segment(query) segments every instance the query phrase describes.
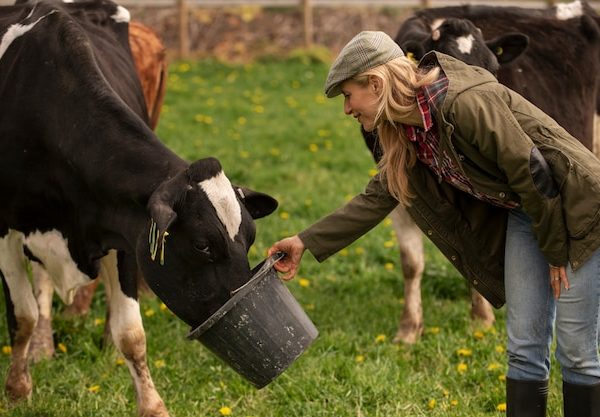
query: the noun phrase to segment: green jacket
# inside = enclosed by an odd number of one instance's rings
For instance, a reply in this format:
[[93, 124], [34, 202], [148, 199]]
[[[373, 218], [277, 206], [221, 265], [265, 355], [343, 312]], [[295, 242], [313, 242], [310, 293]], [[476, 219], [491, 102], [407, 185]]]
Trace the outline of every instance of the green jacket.
[[[422, 58], [420, 66], [440, 65], [449, 80], [448, 92], [441, 109], [432, 109], [440, 136], [440, 151], [445, 152], [470, 180], [475, 189], [485, 194], [520, 203], [522, 208], [532, 219], [534, 233], [549, 264], [566, 265], [569, 261], [573, 269], [579, 268], [600, 245], [600, 161], [589, 151], [548, 116], [521, 96], [501, 84], [486, 70], [468, 65], [447, 55], [433, 52]], [[418, 162], [409, 174], [410, 189], [415, 196], [408, 210], [418, 226], [474, 287], [497, 308], [505, 302], [503, 279], [507, 210], [482, 202], [442, 181], [424, 164]], [[354, 241], [383, 220], [398, 203], [388, 192], [378, 174], [370, 181], [365, 190], [341, 208], [299, 233], [299, 237], [317, 260], [322, 261]]]

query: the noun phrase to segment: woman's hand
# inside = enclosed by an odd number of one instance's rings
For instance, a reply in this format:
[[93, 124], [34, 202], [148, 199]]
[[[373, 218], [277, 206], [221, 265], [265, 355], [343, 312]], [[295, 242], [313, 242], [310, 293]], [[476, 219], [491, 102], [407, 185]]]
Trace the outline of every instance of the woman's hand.
[[268, 257], [277, 252], [284, 252], [286, 256], [273, 265], [277, 271], [286, 273], [281, 278], [287, 281], [294, 278], [298, 270], [301, 259], [305, 250], [304, 244], [300, 238], [296, 235], [276, 242], [268, 251]]
[[549, 265], [550, 275], [550, 284], [552, 288], [554, 295], [555, 299], [559, 298], [561, 290], [561, 284], [564, 284], [565, 289], [569, 290], [569, 283], [566, 272], [566, 268], [563, 266], [557, 266]]

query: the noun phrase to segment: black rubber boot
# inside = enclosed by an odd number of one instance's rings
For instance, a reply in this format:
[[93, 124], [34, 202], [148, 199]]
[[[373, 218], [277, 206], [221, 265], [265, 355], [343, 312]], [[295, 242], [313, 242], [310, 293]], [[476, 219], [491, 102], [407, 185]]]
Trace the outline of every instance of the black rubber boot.
[[585, 385], [573, 384], [563, 381], [563, 390], [564, 412], [564, 417], [600, 417], [600, 383], [593, 385]]
[[546, 417], [546, 410], [548, 391], [548, 381], [531, 381], [517, 380], [506, 378], [506, 385], [507, 407], [507, 417]]

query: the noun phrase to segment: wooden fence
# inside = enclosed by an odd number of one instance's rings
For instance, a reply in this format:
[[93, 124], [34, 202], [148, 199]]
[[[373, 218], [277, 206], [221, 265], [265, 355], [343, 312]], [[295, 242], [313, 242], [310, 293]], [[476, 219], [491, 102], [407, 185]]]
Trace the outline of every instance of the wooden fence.
[[[158, 8], [164, 8], [177, 9], [178, 23], [178, 53], [181, 58], [189, 56], [190, 51], [189, 28], [189, 19], [192, 9], [199, 8], [221, 8], [246, 6], [255, 7], [284, 8], [293, 8], [301, 10], [303, 18], [303, 32], [305, 46], [310, 47], [313, 43], [314, 34], [313, 21], [313, 10], [318, 7], [331, 7], [335, 8], [354, 7], [413, 9], [432, 7], [453, 6], [468, 4], [484, 4], [496, 6], [513, 6], [535, 8], [547, 7], [562, 2], [555, 0], [114, 0], [125, 7], [131, 7], [147, 9]], [[600, 0], [587, 0], [588, 4], [600, 11]], [[15, 0], [0, 0], [0, 6], [13, 4]]]

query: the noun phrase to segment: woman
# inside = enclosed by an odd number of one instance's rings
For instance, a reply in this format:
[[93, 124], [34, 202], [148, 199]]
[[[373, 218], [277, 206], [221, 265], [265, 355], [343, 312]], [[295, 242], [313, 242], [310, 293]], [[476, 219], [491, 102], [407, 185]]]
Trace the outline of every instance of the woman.
[[489, 72], [435, 52], [426, 55], [416, 67], [392, 40], [382, 32], [360, 32], [342, 50], [330, 70], [324, 89], [328, 97], [344, 94], [344, 112], [356, 118], [366, 131], [377, 130], [383, 153], [378, 175], [350, 202], [298, 234], [275, 243], [268, 252], [282, 251], [289, 255], [275, 265], [286, 280], [294, 278], [306, 248], [321, 262], [354, 241], [380, 222], [398, 204], [405, 205], [418, 225], [472, 285], [497, 308], [506, 302], [508, 343], [507, 416], [545, 416], [553, 326], [557, 337], [556, 357], [562, 368], [565, 417], [600, 417], [600, 361], [598, 353], [598, 333], [600, 318], [600, 161], [548, 116], [514, 92], [498, 83]]

